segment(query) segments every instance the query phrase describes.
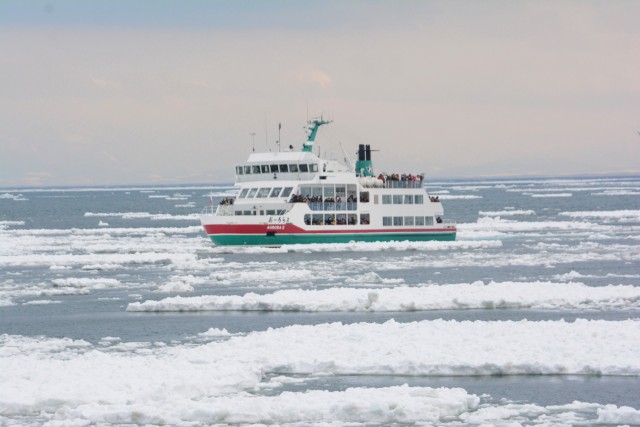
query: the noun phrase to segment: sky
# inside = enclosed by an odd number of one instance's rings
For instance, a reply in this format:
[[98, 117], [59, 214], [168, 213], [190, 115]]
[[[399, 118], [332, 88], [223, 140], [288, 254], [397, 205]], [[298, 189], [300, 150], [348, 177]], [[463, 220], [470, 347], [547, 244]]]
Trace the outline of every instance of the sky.
[[640, 173], [640, 1], [603, 1], [408, 1], [341, 1], [51, 0], [4, 0], [0, 2], [0, 187], [28, 186], [162, 184], [233, 182], [234, 164], [245, 161], [251, 151], [277, 150], [278, 126], [281, 122], [280, 147], [300, 147], [305, 138], [304, 125], [308, 118], [321, 114], [334, 121], [320, 130], [317, 140], [321, 153], [344, 151], [354, 155], [358, 144], [372, 144], [376, 172], [425, 173], [428, 178], [538, 176]]

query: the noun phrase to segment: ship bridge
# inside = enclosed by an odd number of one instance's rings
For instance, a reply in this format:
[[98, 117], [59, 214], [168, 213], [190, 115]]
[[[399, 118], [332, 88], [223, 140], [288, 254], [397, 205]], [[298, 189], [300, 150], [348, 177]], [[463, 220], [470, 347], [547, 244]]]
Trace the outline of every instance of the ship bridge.
[[236, 166], [236, 182], [239, 183], [259, 181], [273, 181], [274, 179], [292, 181], [312, 181], [319, 174], [334, 172], [347, 172], [348, 168], [344, 165], [334, 160], [319, 159], [314, 153], [301, 151], [298, 152], [289, 151], [283, 152], [252, 153], [247, 161]]

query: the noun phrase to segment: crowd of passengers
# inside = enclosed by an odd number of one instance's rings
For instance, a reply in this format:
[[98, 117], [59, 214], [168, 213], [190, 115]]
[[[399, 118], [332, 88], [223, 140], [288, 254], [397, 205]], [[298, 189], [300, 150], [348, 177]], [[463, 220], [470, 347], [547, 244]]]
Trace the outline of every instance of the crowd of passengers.
[[[306, 225], [348, 225], [356, 225], [357, 221], [356, 217], [352, 216], [347, 219], [341, 218], [337, 219], [333, 216], [329, 216], [326, 221], [320, 218], [314, 219], [312, 222], [310, 218], [306, 217], [304, 221]], [[369, 224], [369, 221], [365, 218], [361, 218], [361, 224]]]
[[424, 174], [415, 175], [411, 174], [400, 174], [394, 173], [389, 175], [385, 173], [380, 173], [377, 178], [385, 183], [389, 181], [395, 181], [422, 182], [424, 179]]
[[439, 202], [439, 196], [430, 196], [430, 201], [433, 202]]
[[[301, 195], [293, 194], [290, 199], [289, 203], [308, 203], [306, 202], [315, 203], [342, 203], [342, 198], [340, 197], [335, 198], [331, 197], [328, 197], [323, 200], [323, 196], [313, 196], [305, 195], [307, 196]], [[348, 203], [352, 203], [356, 202], [356, 198], [352, 195], [348, 195], [346, 202]]]
[[233, 198], [224, 198], [220, 201], [220, 205], [226, 206], [229, 205], [233, 205], [235, 199]]

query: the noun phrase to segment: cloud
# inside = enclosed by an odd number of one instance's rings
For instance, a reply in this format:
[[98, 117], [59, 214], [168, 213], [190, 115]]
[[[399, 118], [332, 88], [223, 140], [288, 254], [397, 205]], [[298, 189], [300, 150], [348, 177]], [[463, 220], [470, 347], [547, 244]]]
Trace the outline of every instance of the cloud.
[[320, 86], [321, 88], [326, 89], [332, 84], [332, 79], [329, 74], [323, 71], [307, 66], [302, 66], [298, 71], [296, 77], [299, 82], [307, 84], [307, 83], [316, 84]]

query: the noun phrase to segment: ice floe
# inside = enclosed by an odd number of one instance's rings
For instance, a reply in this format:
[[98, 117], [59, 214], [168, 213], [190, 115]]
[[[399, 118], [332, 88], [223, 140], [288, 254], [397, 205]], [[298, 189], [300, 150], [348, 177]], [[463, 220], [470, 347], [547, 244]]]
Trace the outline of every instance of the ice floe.
[[118, 217], [124, 219], [139, 219], [162, 220], [184, 220], [195, 221], [199, 220], [199, 215], [194, 213], [194, 214], [179, 215], [158, 213], [159, 214], [154, 214], [147, 212], [114, 212], [110, 213], [102, 212], [85, 212], [84, 217]]
[[0, 335], [0, 359], [4, 368], [0, 371], [0, 420], [21, 420], [20, 424], [43, 425], [131, 424], [170, 425], [266, 423], [270, 424], [299, 423], [437, 423], [468, 424], [517, 422], [525, 420], [562, 422], [598, 420], [603, 423], [636, 423], [638, 410], [631, 408], [575, 402], [571, 404], [547, 407], [507, 402], [482, 405], [481, 398], [459, 388], [441, 388], [398, 386], [376, 388], [354, 387], [339, 391], [313, 390], [265, 395], [256, 392], [270, 385], [269, 373], [285, 377], [300, 375], [396, 375], [419, 376], [448, 375], [559, 375], [640, 375], [640, 321], [553, 321], [481, 322], [436, 320], [407, 323], [389, 321], [383, 324], [360, 323], [348, 325], [336, 323], [307, 326], [298, 325], [229, 337], [221, 330], [211, 329], [203, 334], [224, 339], [207, 343], [171, 346], [103, 340], [96, 346], [77, 340]]
[[209, 295], [189, 297], [171, 297], [157, 301], [133, 302], [126, 307], [128, 311], [306, 311], [312, 312], [349, 311], [395, 311], [482, 309], [516, 309], [527, 308], [563, 310], [588, 309], [595, 310], [632, 309], [640, 308], [640, 287], [625, 285], [615, 285], [592, 287], [579, 283], [562, 283], [540, 282], [525, 283], [509, 282], [485, 284], [481, 281], [469, 284], [431, 285], [409, 287], [405, 286], [384, 289], [366, 288], [334, 288], [318, 290], [282, 290], [267, 294], [248, 293], [243, 295]]

